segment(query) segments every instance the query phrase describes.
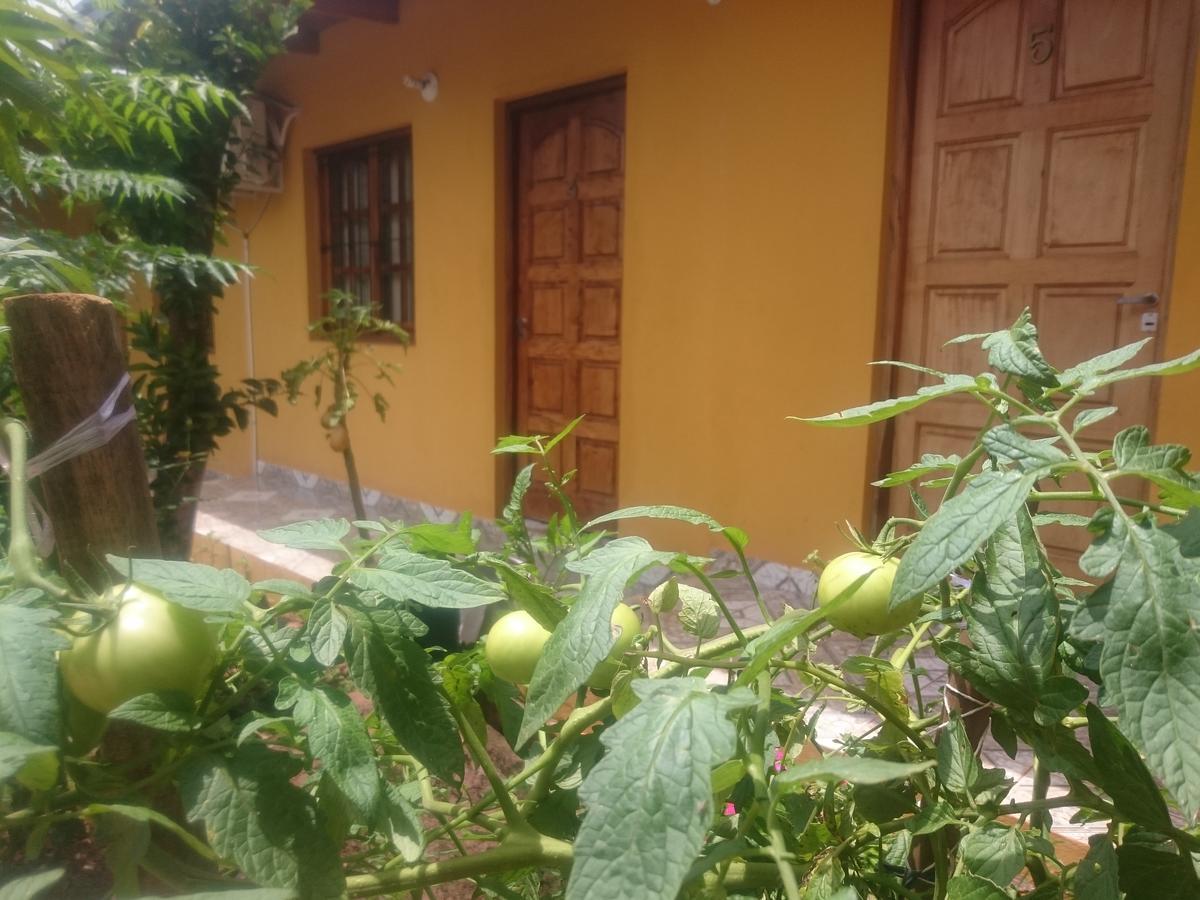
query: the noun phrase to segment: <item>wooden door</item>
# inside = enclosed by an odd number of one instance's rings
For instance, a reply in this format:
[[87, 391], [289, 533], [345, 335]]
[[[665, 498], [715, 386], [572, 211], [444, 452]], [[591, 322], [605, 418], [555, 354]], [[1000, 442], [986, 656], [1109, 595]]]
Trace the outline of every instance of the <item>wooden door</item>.
[[[516, 119], [517, 285], [517, 374], [516, 397], [517, 428], [520, 433], [554, 435], [577, 416], [586, 416], [572, 434], [554, 449], [554, 463], [559, 472], [575, 472], [568, 492], [584, 520], [617, 508], [624, 167], [624, 88], [615, 88], [525, 110]], [[558, 508], [542, 488], [530, 492], [527, 513], [545, 519]]]
[[[978, 343], [942, 347], [950, 337], [1006, 328], [1025, 306], [1031, 308], [1047, 359], [1060, 368], [1147, 336], [1142, 319], [1145, 312], [1163, 313], [1174, 223], [1173, 210], [1188, 79], [1191, 0], [929, 0], [922, 15], [899, 358], [944, 371], [981, 372], [987, 367]], [[966, 452], [983, 418], [975, 403], [946, 399], [897, 419], [892, 468], [904, 468], [927, 452]], [[1152, 384], [1144, 380], [1113, 386], [1089, 406], [1118, 406], [1121, 413], [1086, 431], [1096, 445], [1131, 423], [1154, 423]], [[930, 379], [911, 371], [898, 374], [898, 391], [909, 393]], [[1070, 529], [1047, 537], [1052, 549], [1070, 551]], [[1160, 295], [1156, 306], [1130, 301], [1147, 293]], [[1149, 362], [1157, 353], [1153, 342], [1134, 362]], [[894, 509], [907, 508], [907, 497], [897, 493]]]

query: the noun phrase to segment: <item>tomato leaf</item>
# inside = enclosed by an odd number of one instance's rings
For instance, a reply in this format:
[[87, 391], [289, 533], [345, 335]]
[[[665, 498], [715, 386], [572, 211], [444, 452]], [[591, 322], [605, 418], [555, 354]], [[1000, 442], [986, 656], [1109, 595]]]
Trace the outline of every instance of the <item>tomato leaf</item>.
[[[404, 536], [408, 540], [413, 551], [421, 554], [470, 555], [476, 551], [476, 545], [472, 530], [472, 521], [470, 515], [464, 513], [454, 524], [423, 522], [404, 529]], [[385, 547], [385, 553], [390, 553], [394, 546]]]
[[1046, 679], [1042, 684], [1040, 690], [1036, 695], [1035, 721], [1039, 724], [1049, 726], [1057, 722], [1080, 706], [1088, 697], [1088, 690], [1083, 684], [1070, 676], [1057, 675]]
[[1180, 856], [1174, 846], [1160, 838], [1154, 844], [1151, 835], [1133, 835], [1126, 839], [1117, 850], [1119, 887], [1125, 894], [1125, 900], [1193, 900], [1200, 895], [1200, 878], [1188, 857]]
[[719, 607], [711, 595], [707, 591], [688, 585], [680, 585], [678, 589], [682, 602], [678, 615], [681, 626], [686, 633], [706, 640], [715, 637], [718, 633], [722, 618]]
[[884, 479], [871, 483], [877, 487], [893, 487], [902, 485], [934, 473], [953, 471], [961, 462], [961, 458], [956, 454], [945, 456], [937, 454], [923, 454], [920, 460], [907, 468], [899, 471], [889, 473]]
[[521, 571], [500, 558], [489, 558], [486, 563], [493, 567], [499, 575], [511, 600], [521, 609], [528, 613], [543, 627], [551, 632], [566, 615], [566, 609], [550, 588], [532, 581]]
[[914, 835], [932, 834], [948, 826], [962, 824], [962, 820], [958, 817], [953, 806], [944, 800], [940, 800], [922, 807], [912, 818], [907, 821], [906, 829]]
[[364, 722], [351, 700], [345, 694], [326, 685], [318, 685], [314, 688], [301, 687], [297, 696], [293, 714], [298, 724], [307, 730], [310, 753], [320, 761], [321, 767], [333, 780], [360, 817], [357, 821], [369, 821], [380, 799], [380, 779], [371, 741]]
[[[1151, 342], [1152, 338], [1146, 338], [1101, 354], [1093, 358], [1070, 367], [1062, 372], [1059, 379], [1061, 384], [1065, 386], [1074, 385], [1116, 369], [1136, 357], [1145, 346]], [[1076, 429], [1081, 428], [1079, 421], [1086, 413], [1080, 413], [1076, 420]]]
[[1200, 620], [1199, 561], [1181, 556], [1178, 541], [1149, 522], [1129, 528], [1129, 537], [1114, 579], [1105, 625], [1107, 631], [1099, 663], [1107, 700], [1117, 707], [1121, 730], [1145, 753], [1150, 770], [1160, 778], [1190, 816], [1200, 810], [1200, 708], [1195, 701], [1200, 692], [1200, 632], [1194, 625]]
[[608, 513], [591, 520], [584, 527], [584, 531], [596, 525], [633, 518], [647, 518], [673, 520], [706, 527], [711, 531], [723, 535], [738, 549], [744, 549], [750, 540], [745, 532], [733, 526], [724, 526], [711, 516], [690, 508], [671, 505], [632, 506]]
[[583, 586], [567, 614], [548, 639], [529, 686], [526, 706], [518, 741], [520, 747], [538, 730], [573, 692], [586, 681], [598, 664], [606, 658], [615, 641], [611, 624], [611, 618], [628, 582], [643, 570], [655, 564], [667, 564], [674, 554], [654, 551], [645, 540], [635, 537], [618, 538], [568, 565], [570, 569], [584, 576]]
[[1083, 572], [1097, 578], [1102, 578], [1110, 575], [1120, 562], [1125, 552], [1129, 536], [1129, 530], [1124, 517], [1116, 517], [1110, 507], [1102, 507], [1094, 515], [1087, 526], [1096, 536], [1080, 557], [1079, 564]]
[[1169, 830], [1172, 826], [1170, 813], [1158, 787], [1137, 751], [1115, 725], [1111, 723], [1098, 707], [1089, 703], [1086, 710], [1089, 738], [1100, 776], [1100, 785], [1112, 798], [1116, 809], [1131, 820], [1151, 830]]
[[965, 867], [969, 872], [987, 879], [997, 885], [1009, 885], [1025, 865], [1025, 842], [1019, 830], [992, 822], [965, 835], [960, 843], [960, 851]]
[[198, 724], [195, 714], [195, 700], [186, 694], [178, 692], [160, 692], [139, 695], [131, 698], [109, 712], [109, 718], [132, 722], [156, 730], [171, 732], [188, 732]]
[[902, 763], [875, 758], [841, 755], [831, 755], [820, 759], [811, 760], [786, 769], [775, 777], [772, 783], [772, 790], [777, 796], [785, 792], [800, 789], [814, 781], [833, 783], [845, 781], [857, 785], [876, 785], [910, 777], [936, 765], [932, 760], [915, 763]]
[[832, 427], [849, 427], [869, 424], [894, 417], [940, 397], [958, 393], [973, 392], [982, 387], [976, 378], [964, 375], [949, 375], [944, 383], [920, 388], [914, 395], [883, 400], [819, 417], [811, 418], [789, 417], [795, 420], [817, 425]]
[[0, 732], [0, 784], [14, 777], [27, 788], [35, 790], [46, 790], [53, 786], [58, 774], [58, 748], [52, 745], [36, 744], [19, 735], [7, 732]]
[[349, 577], [350, 582], [360, 588], [375, 591], [393, 600], [414, 602], [433, 608], [465, 609], [491, 604], [504, 599], [504, 595], [498, 587], [452, 565], [446, 560], [427, 557], [402, 548], [394, 548], [379, 562], [379, 568], [366, 568], [355, 570]]
[[373, 701], [401, 744], [435, 775], [449, 781], [461, 772], [464, 760], [461, 742], [448, 700], [433, 681], [428, 654], [408, 636], [392, 635], [387, 638], [377, 631], [358, 631], [356, 626], [349, 662], [351, 675], [355, 682]]
[[1147, 365], [1136, 368], [1116, 371], [1085, 378], [1077, 390], [1081, 393], [1093, 393], [1110, 384], [1145, 376], [1164, 376], [1184, 373], [1200, 367], [1200, 349], [1175, 359]]
[[316, 520], [305, 521], [258, 531], [258, 536], [268, 542], [279, 544], [295, 549], [318, 550], [327, 550], [344, 553], [346, 548], [342, 542], [351, 529], [350, 523], [345, 518], [325, 518]]
[[1085, 428], [1095, 424], [1115, 414], [1119, 411], [1117, 407], [1107, 407], [1089, 408], [1083, 410], [1076, 416], [1072, 426], [1072, 433], [1076, 434]]
[[1190, 461], [1191, 454], [1187, 447], [1171, 444], [1154, 446], [1149, 443], [1149, 430], [1143, 426], [1135, 426], [1123, 430], [1115, 436], [1113, 447], [1114, 462], [1121, 474], [1139, 476], [1154, 483], [1161, 490], [1163, 497], [1174, 503], [1186, 506], [1200, 506], [1200, 478], [1182, 469]]
[[532, 484], [534, 464], [530, 463], [516, 473], [508, 501], [501, 512], [497, 522], [513, 547], [520, 552], [525, 559], [532, 559], [533, 554], [531, 541], [524, 515], [524, 500]]
[[316, 603], [309, 618], [306, 628], [306, 634], [313, 657], [320, 664], [327, 667], [332, 665], [342, 653], [343, 644], [349, 629], [349, 622], [345, 613], [330, 599]]
[[1040, 546], [1027, 510], [1021, 509], [995, 532], [984, 547], [982, 568], [973, 581], [970, 602], [962, 607], [972, 646], [947, 641], [945, 656], [970, 673], [971, 680], [991, 699], [1010, 707], [1021, 709], [1037, 698], [1045, 674], [1053, 660], [1058, 637], [1056, 621], [1057, 605], [1052, 586], [1043, 573]]
[[405, 797], [401, 787], [391, 783], [385, 783], [377, 806], [374, 824], [375, 830], [389, 838], [392, 844], [406, 861], [412, 862], [420, 858], [425, 845], [424, 830], [420, 815], [414, 805]]
[[71, 645], [67, 638], [49, 626], [57, 619], [57, 614], [51, 610], [0, 604], [0, 730], [16, 734], [36, 744], [57, 745], [59, 738], [59, 712], [58, 667], [55, 652]]
[[1014, 375], [1040, 385], [1051, 386], [1058, 384], [1057, 371], [1045, 359], [1037, 343], [1037, 328], [1032, 322], [1030, 310], [1026, 307], [1011, 328], [983, 335], [966, 335], [946, 343], [952, 344], [982, 338], [982, 348], [988, 352], [988, 364], [998, 371]]
[[65, 869], [57, 868], [19, 877], [0, 885], [0, 900], [32, 900], [56, 884], [65, 875]]
[[711, 777], [713, 767], [729, 759], [736, 750], [736, 732], [728, 714], [753, 704], [755, 698], [748, 690], [737, 688], [724, 695], [712, 694], [701, 678], [681, 678], [658, 681], [642, 679], [633, 686], [642, 702], [600, 737], [607, 751], [585, 779], [579, 791], [588, 808], [575, 843], [575, 858], [566, 894], [568, 900], [626, 900], [632, 897], [675, 897], [702, 846], [713, 812]]
[[253, 583], [252, 590], [261, 592], [278, 594], [283, 597], [311, 597], [313, 593], [311, 587], [289, 579], [266, 579]]
[[1180, 520], [1163, 526], [1161, 530], [1168, 534], [1178, 542], [1180, 554], [1186, 558], [1200, 557], [1200, 509], [1192, 509]]
[[128, 576], [135, 582], [161, 594], [173, 603], [203, 612], [239, 613], [251, 593], [251, 586], [245, 578], [231, 570], [219, 570], [207, 565], [178, 561], [123, 558], [109, 554], [106, 558], [109, 565], [123, 577]]
[[981, 767], [968, 738], [960, 716], [955, 713], [947, 726], [937, 738], [937, 767], [938, 781], [952, 792], [965, 796], [970, 795], [974, 786], [981, 774]]
[[1053, 445], [1050, 439], [1032, 439], [1023, 435], [1010, 425], [1005, 424], [994, 427], [983, 434], [982, 443], [986, 452], [994, 458], [1014, 464], [1024, 471], [1036, 470], [1068, 462], [1069, 458], [1063, 451]]
[[933, 587], [969, 558], [1004, 522], [1011, 519], [1024, 502], [1037, 479], [1037, 472], [986, 471], [973, 479], [962, 493], [951, 498], [924, 525], [902, 559], [893, 584], [890, 605], [892, 609]]
[[950, 879], [947, 888], [947, 894], [948, 900], [1009, 900], [1008, 894], [998, 886], [989, 880], [980, 876], [972, 874], [959, 874]]
[[1089, 850], [1076, 869], [1073, 885], [1075, 900], [1120, 900], [1121, 896], [1118, 877], [1118, 860], [1111, 838], [1106, 834], [1098, 834], [1089, 837]]
[[180, 789], [188, 821], [202, 822], [208, 842], [219, 856], [237, 865], [251, 879], [269, 886], [296, 888], [302, 897], [338, 897], [345, 887], [336, 848], [323, 829], [311, 797], [288, 781], [292, 769], [287, 758], [253, 745], [245, 745], [231, 758], [209, 753], [190, 759], [181, 770]]

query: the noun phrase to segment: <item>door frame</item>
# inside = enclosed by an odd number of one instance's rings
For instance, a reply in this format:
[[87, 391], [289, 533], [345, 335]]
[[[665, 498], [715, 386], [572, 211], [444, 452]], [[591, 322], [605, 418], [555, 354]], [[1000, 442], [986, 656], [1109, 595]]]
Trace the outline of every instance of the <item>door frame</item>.
[[[520, 115], [530, 110], [580, 99], [620, 89], [627, 90], [626, 73], [620, 72], [576, 84], [497, 102], [496, 215], [496, 265], [497, 301], [495, 305], [496, 362], [495, 430], [497, 435], [514, 433], [517, 420], [517, 340], [515, 324], [518, 312], [519, 250], [518, 232], [519, 226], [519, 161], [517, 123]], [[509, 453], [494, 456], [495, 510], [497, 517], [507, 503], [513, 480], [518, 469], [518, 459]], [[624, 348], [623, 338], [618, 338]]]
[[[905, 285], [912, 154], [915, 140], [916, 105], [924, 0], [894, 0], [884, 191], [874, 359], [898, 359], [899, 347]], [[1185, 79], [1169, 212], [1169, 231], [1161, 294], [1168, 299], [1163, 307], [1155, 347], [1157, 359], [1170, 325], [1170, 292], [1173, 278], [1183, 182], [1200, 36], [1200, 0], [1190, 0], [1190, 18], [1185, 63]], [[890, 472], [895, 420], [890, 419], [867, 427], [867, 483], [878, 480]], [[863, 497], [863, 520], [872, 535], [888, 518], [888, 489], [873, 487]], [[871, 400], [876, 401], [895, 396], [897, 369], [878, 365], [872, 371]], [[1157, 424], [1160, 378], [1152, 383], [1150, 422], [1144, 423], [1153, 431]]]

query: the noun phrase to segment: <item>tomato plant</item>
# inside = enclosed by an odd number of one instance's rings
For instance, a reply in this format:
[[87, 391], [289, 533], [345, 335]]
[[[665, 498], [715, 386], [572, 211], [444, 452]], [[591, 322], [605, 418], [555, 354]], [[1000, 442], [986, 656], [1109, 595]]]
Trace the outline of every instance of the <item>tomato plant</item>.
[[826, 565], [819, 579], [816, 598], [819, 605], [825, 606], [846, 592], [846, 598], [828, 614], [828, 621], [836, 627], [859, 636], [888, 634], [904, 627], [917, 618], [921, 605], [921, 594], [894, 606], [890, 606], [892, 588], [899, 562], [896, 558], [885, 559], [868, 552], [850, 552], [837, 557]]
[[[480, 547], [467, 519], [448, 525], [322, 519], [261, 531], [264, 540], [338, 555], [329, 575], [312, 585], [274, 579], [251, 584], [235, 573], [182, 562], [112, 559], [113, 572], [201, 619], [217, 640], [217, 661], [192, 697], [154, 690], [124, 699], [106, 717], [143, 737], [134, 763], [107, 744], [62, 736], [74, 728], [55, 662], [85, 620], [103, 621], [107, 611], [39, 563], [24, 525], [24, 431], [9, 424], [13, 533], [0, 608], [0, 861], [26, 894], [55, 875], [48, 851], [60, 829], [81, 828], [103, 849], [119, 893], [208, 893], [256, 883], [274, 898], [426, 894], [441, 882], [467, 881], [474, 896], [613, 900], [723, 897], [1150, 900], [1199, 896], [1200, 788], [1200, 638], [1200, 484], [1183, 446], [1154, 444], [1144, 427], [1105, 431], [1115, 384], [1200, 369], [1200, 351], [1176, 360], [1131, 366], [1144, 341], [1059, 371], [1046, 361], [1028, 313], [1006, 330], [980, 336], [991, 372], [937, 373], [916, 393], [809, 420], [816, 427], [866, 426], [946, 396], [981, 405], [984, 424], [964, 454], [928, 454], [880, 483], [908, 494], [910, 508], [828, 565], [813, 608], [775, 610], [756, 582], [745, 532], [691, 508], [642, 505], [581, 522], [552, 459], [563, 434], [504, 437], [494, 452], [527, 457], [500, 521], [507, 543], [497, 550]], [[421, 646], [421, 612], [503, 604], [516, 608], [482, 645], [436, 658]], [[661, 549], [609, 527], [646, 518], [684, 521], [730, 547], [732, 564]], [[528, 530], [522, 506], [536, 471], [563, 508], [538, 536]], [[1014, 796], [1014, 778], [977, 752], [985, 733], [1008, 755], [1033, 760], [1031, 790]], [[817, 733], [827, 709], [855, 710], [866, 728], [833, 741]], [[1049, 529], [1076, 529], [1088, 548], [1074, 559], [1047, 552]], [[1068, 817], [1091, 828], [1088, 846], [1068, 854], [1054, 832]], [[856, 654], [818, 652], [839, 628], [871, 636]], [[753, 597], [757, 618], [733, 611], [736, 585]], [[666, 573], [644, 599], [635, 585], [646, 571]], [[946, 683], [931, 685], [926, 671], [938, 659], [949, 669]]]
[[327, 342], [327, 346], [319, 353], [288, 368], [280, 375], [290, 403], [297, 403], [305, 381], [315, 380], [313, 392], [315, 405], [320, 406], [327, 385], [331, 395], [329, 404], [319, 418], [331, 450], [342, 455], [355, 516], [361, 520], [367, 518], [349, 429], [349, 414], [356, 406], [361, 392], [366, 391], [380, 420], [384, 420], [390, 405], [383, 392], [371, 390], [361, 371], [363, 360], [373, 370], [375, 380], [393, 384], [392, 373], [399, 369], [395, 364], [379, 360], [363, 337], [381, 337], [407, 347], [411, 336], [399, 325], [377, 316], [378, 310], [344, 291], [334, 290], [324, 297], [329, 312], [309, 325], [309, 332]]

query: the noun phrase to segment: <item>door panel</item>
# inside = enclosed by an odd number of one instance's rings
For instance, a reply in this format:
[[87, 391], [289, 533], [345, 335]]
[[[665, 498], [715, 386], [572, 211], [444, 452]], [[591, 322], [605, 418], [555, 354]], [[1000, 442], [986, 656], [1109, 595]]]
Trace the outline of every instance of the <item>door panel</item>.
[[[516, 399], [518, 432], [554, 435], [579, 414], [586, 416], [572, 435], [556, 448], [554, 464], [560, 472], [577, 471], [568, 491], [582, 518], [592, 517], [616, 508], [619, 423], [620, 344], [624, 179], [624, 90], [614, 89], [549, 105], [540, 105], [520, 113], [516, 120], [517, 176], [517, 372]], [[542, 486], [531, 491], [526, 508], [531, 515], [546, 519], [558, 508]]]
[[[953, 335], [997, 330], [1011, 323], [1024, 307], [1031, 307], [1048, 359], [1059, 368], [1144, 337], [1140, 320], [1148, 307], [1117, 300], [1144, 293], [1158, 293], [1160, 322], [1166, 310], [1165, 283], [1184, 98], [1186, 93], [1192, 0], [931, 0], [923, 6], [911, 175], [904, 298], [901, 314], [900, 358], [945, 371], [983, 371], [984, 357], [977, 344], [942, 346]], [[929, 404], [895, 421], [893, 469], [905, 468], [924, 452], [968, 449], [968, 435], [985, 421], [981, 409], [966, 400], [951, 398]], [[1119, 384], [1079, 408], [1118, 405], [1122, 411], [1088, 431], [1092, 439], [1107, 439], [1128, 424], [1154, 422], [1152, 384], [1146, 381]], [[905, 370], [896, 376], [896, 391], [908, 394], [931, 379]], [[907, 496], [892, 492], [893, 511], [908, 509]], [[1147, 363], [1157, 355], [1152, 343], [1133, 362]]]

